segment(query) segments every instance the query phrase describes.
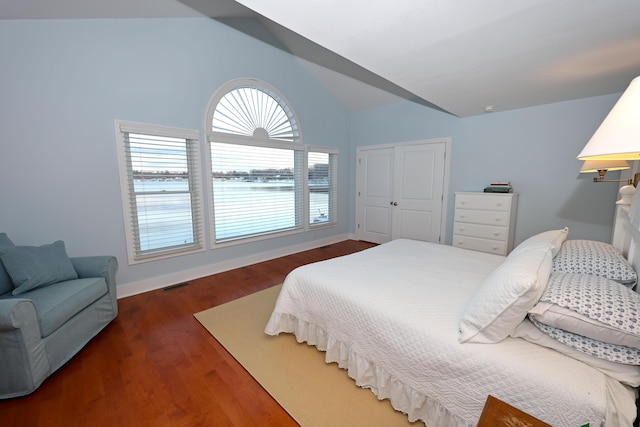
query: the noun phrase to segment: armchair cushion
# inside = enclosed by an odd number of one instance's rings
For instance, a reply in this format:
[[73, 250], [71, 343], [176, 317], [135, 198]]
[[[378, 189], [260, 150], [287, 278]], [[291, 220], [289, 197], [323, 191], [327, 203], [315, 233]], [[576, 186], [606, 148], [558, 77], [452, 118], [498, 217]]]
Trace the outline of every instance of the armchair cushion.
[[[10, 278], [1, 262], [0, 263], [0, 295], [4, 294], [13, 290], [13, 284]], [[0, 252], [4, 248], [13, 247], [14, 245], [12, 241], [9, 238], [6, 233], [0, 233]]]
[[16, 295], [22, 294], [31, 290], [64, 281], [77, 279], [78, 276], [71, 261], [67, 255], [64, 242], [60, 240], [53, 243], [37, 247], [33, 246], [8, 246], [0, 247], [0, 258], [15, 287], [11, 294]]
[[56, 330], [67, 321], [84, 309], [109, 292], [104, 278], [99, 277], [97, 278], [88, 278], [59, 282], [45, 287], [39, 288], [29, 292], [29, 298], [35, 307], [42, 337], [46, 337]]

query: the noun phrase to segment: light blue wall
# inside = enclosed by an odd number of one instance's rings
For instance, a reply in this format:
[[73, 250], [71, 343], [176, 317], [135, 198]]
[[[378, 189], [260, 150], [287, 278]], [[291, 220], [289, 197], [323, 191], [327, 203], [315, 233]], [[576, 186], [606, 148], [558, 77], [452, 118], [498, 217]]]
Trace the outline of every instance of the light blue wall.
[[0, 158], [0, 231], [6, 232], [18, 244], [40, 245], [60, 238], [65, 241], [70, 255], [114, 254], [121, 261], [117, 281], [122, 285], [277, 249], [348, 233], [348, 221], [343, 221], [336, 227], [276, 239], [130, 266], [127, 260], [113, 119], [200, 130], [203, 140], [205, 108], [216, 89], [231, 79], [250, 77], [261, 79], [276, 87], [292, 105], [300, 121], [304, 143], [336, 147], [340, 150], [339, 173], [345, 181], [339, 192], [339, 218], [346, 219], [349, 207], [349, 114], [336, 100], [293, 56], [211, 19], [67, 20], [0, 21], [0, 134], [2, 139]]
[[[574, 158], [619, 96], [607, 96], [463, 119], [459, 119], [407, 101], [352, 115], [291, 55], [206, 17], [189, 19], [61, 20], [14, 21], [0, 20], [0, 193], [0, 228], [19, 244], [45, 244], [57, 239], [65, 240], [70, 255], [114, 254], [120, 260], [119, 285], [124, 285], [200, 269], [204, 266], [291, 247], [300, 247], [354, 232], [355, 200], [355, 151], [357, 146], [448, 136], [453, 137], [451, 181], [448, 203], [453, 206], [453, 191], [480, 190], [492, 179], [510, 179], [521, 196], [518, 210], [516, 241], [546, 229], [569, 226], [572, 238], [609, 239], [616, 191], [616, 184], [592, 184], [589, 177], [578, 177], [579, 162]], [[203, 133], [205, 108], [216, 89], [229, 80], [244, 77], [261, 78], [279, 89], [297, 112], [305, 144], [333, 146], [340, 150], [338, 227], [131, 266], [127, 262], [113, 119], [195, 129]], [[452, 207], [449, 212], [447, 242], [451, 240]]]
[[[450, 136], [453, 138], [452, 149], [450, 189], [447, 199], [449, 208], [446, 242], [450, 244], [452, 235], [454, 191], [480, 191], [493, 180], [510, 180], [519, 196], [515, 238], [516, 244], [533, 234], [543, 231], [568, 226], [570, 230], [569, 238], [609, 241], [618, 186], [614, 183], [591, 183], [593, 175], [578, 174], [581, 163], [576, 157], [620, 95], [616, 94], [530, 108], [487, 114], [466, 118], [458, 118], [409, 102], [404, 102], [352, 114], [352, 152], [355, 157], [356, 147]], [[352, 171], [351, 192], [355, 194], [355, 171]], [[618, 173], [607, 174], [607, 179], [618, 179]], [[355, 209], [352, 203], [351, 211], [353, 219]]]

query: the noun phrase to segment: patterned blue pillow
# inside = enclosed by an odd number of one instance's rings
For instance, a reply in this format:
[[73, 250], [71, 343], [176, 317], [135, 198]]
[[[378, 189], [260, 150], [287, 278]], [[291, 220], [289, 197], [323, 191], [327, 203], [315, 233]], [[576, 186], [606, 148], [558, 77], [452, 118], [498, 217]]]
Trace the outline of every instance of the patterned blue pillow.
[[533, 324], [543, 332], [560, 342], [572, 348], [595, 357], [619, 363], [631, 365], [640, 365], [640, 350], [633, 348], [598, 341], [543, 324], [530, 317]]
[[632, 288], [637, 283], [637, 275], [630, 264], [617, 249], [610, 244], [598, 241], [588, 240], [567, 240], [563, 244], [553, 261], [552, 272], [563, 272], [589, 274], [605, 277]]
[[599, 341], [640, 349], [640, 295], [627, 287], [604, 277], [571, 273], [551, 273], [547, 286], [539, 301], [529, 312], [529, 317], [540, 323]]

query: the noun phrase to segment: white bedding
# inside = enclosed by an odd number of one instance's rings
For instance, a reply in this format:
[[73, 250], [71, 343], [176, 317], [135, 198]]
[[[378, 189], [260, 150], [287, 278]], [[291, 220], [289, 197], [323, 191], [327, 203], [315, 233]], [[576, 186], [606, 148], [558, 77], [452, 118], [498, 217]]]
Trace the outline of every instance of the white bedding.
[[400, 239], [354, 254], [300, 267], [289, 274], [265, 330], [266, 334], [294, 333], [299, 342], [306, 342], [326, 352], [326, 362], [338, 362], [361, 387], [370, 388], [380, 399], [389, 398], [395, 408], [408, 414], [409, 421], [421, 420], [429, 426], [476, 426], [487, 396], [491, 394], [555, 426], [624, 426], [631, 425], [636, 413], [634, 391], [596, 369], [560, 353], [518, 338], [509, 337], [496, 344], [458, 343], [458, 324], [464, 308], [474, 290], [490, 272], [504, 261], [505, 257], [424, 242]]

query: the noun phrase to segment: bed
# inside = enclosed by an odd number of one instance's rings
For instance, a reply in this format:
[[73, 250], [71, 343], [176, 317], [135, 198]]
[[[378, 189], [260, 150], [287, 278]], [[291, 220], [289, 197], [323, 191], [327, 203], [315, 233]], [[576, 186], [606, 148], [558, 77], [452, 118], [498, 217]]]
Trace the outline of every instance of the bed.
[[[476, 426], [488, 395], [494, 396], [554, 426], [631, 426], [636, 418], [637, 388], [640, 384], [640, 351], [633, 347], [640, 336], [634, 329], [636, 307], [640, 312], [640, 295], [631, 290], [637, 279], [635, 241], [640, 239], [640, 196], [618, 205], [614, 230], [614, 246], [597, 242], [571, 240], [567, 229], [545, 231], [522, 242], [506, 257], [402, 238], [353, 254], [300, 267], [288, 274], [265, 330], [268, 335], [291, 333], [299, 340], [326, 352], [326, 363], [337, 362], [360, 387], [369, 388], [381, 399], [388, 399], [396, 410], [404, 412], [412, 422], [417, 420], [429, 426]], [[619, 318], [602, 320], [587, 309], [561, 305], [566, 296], [592, 287], [613, 300], [625, 299], [624, 327], [618, 327]], [[605, 256], [598, 250], [613, 251], [617, 259], [600, 262]], [[589, 252], [585, 262], [575, 262], [575, 252]]]

